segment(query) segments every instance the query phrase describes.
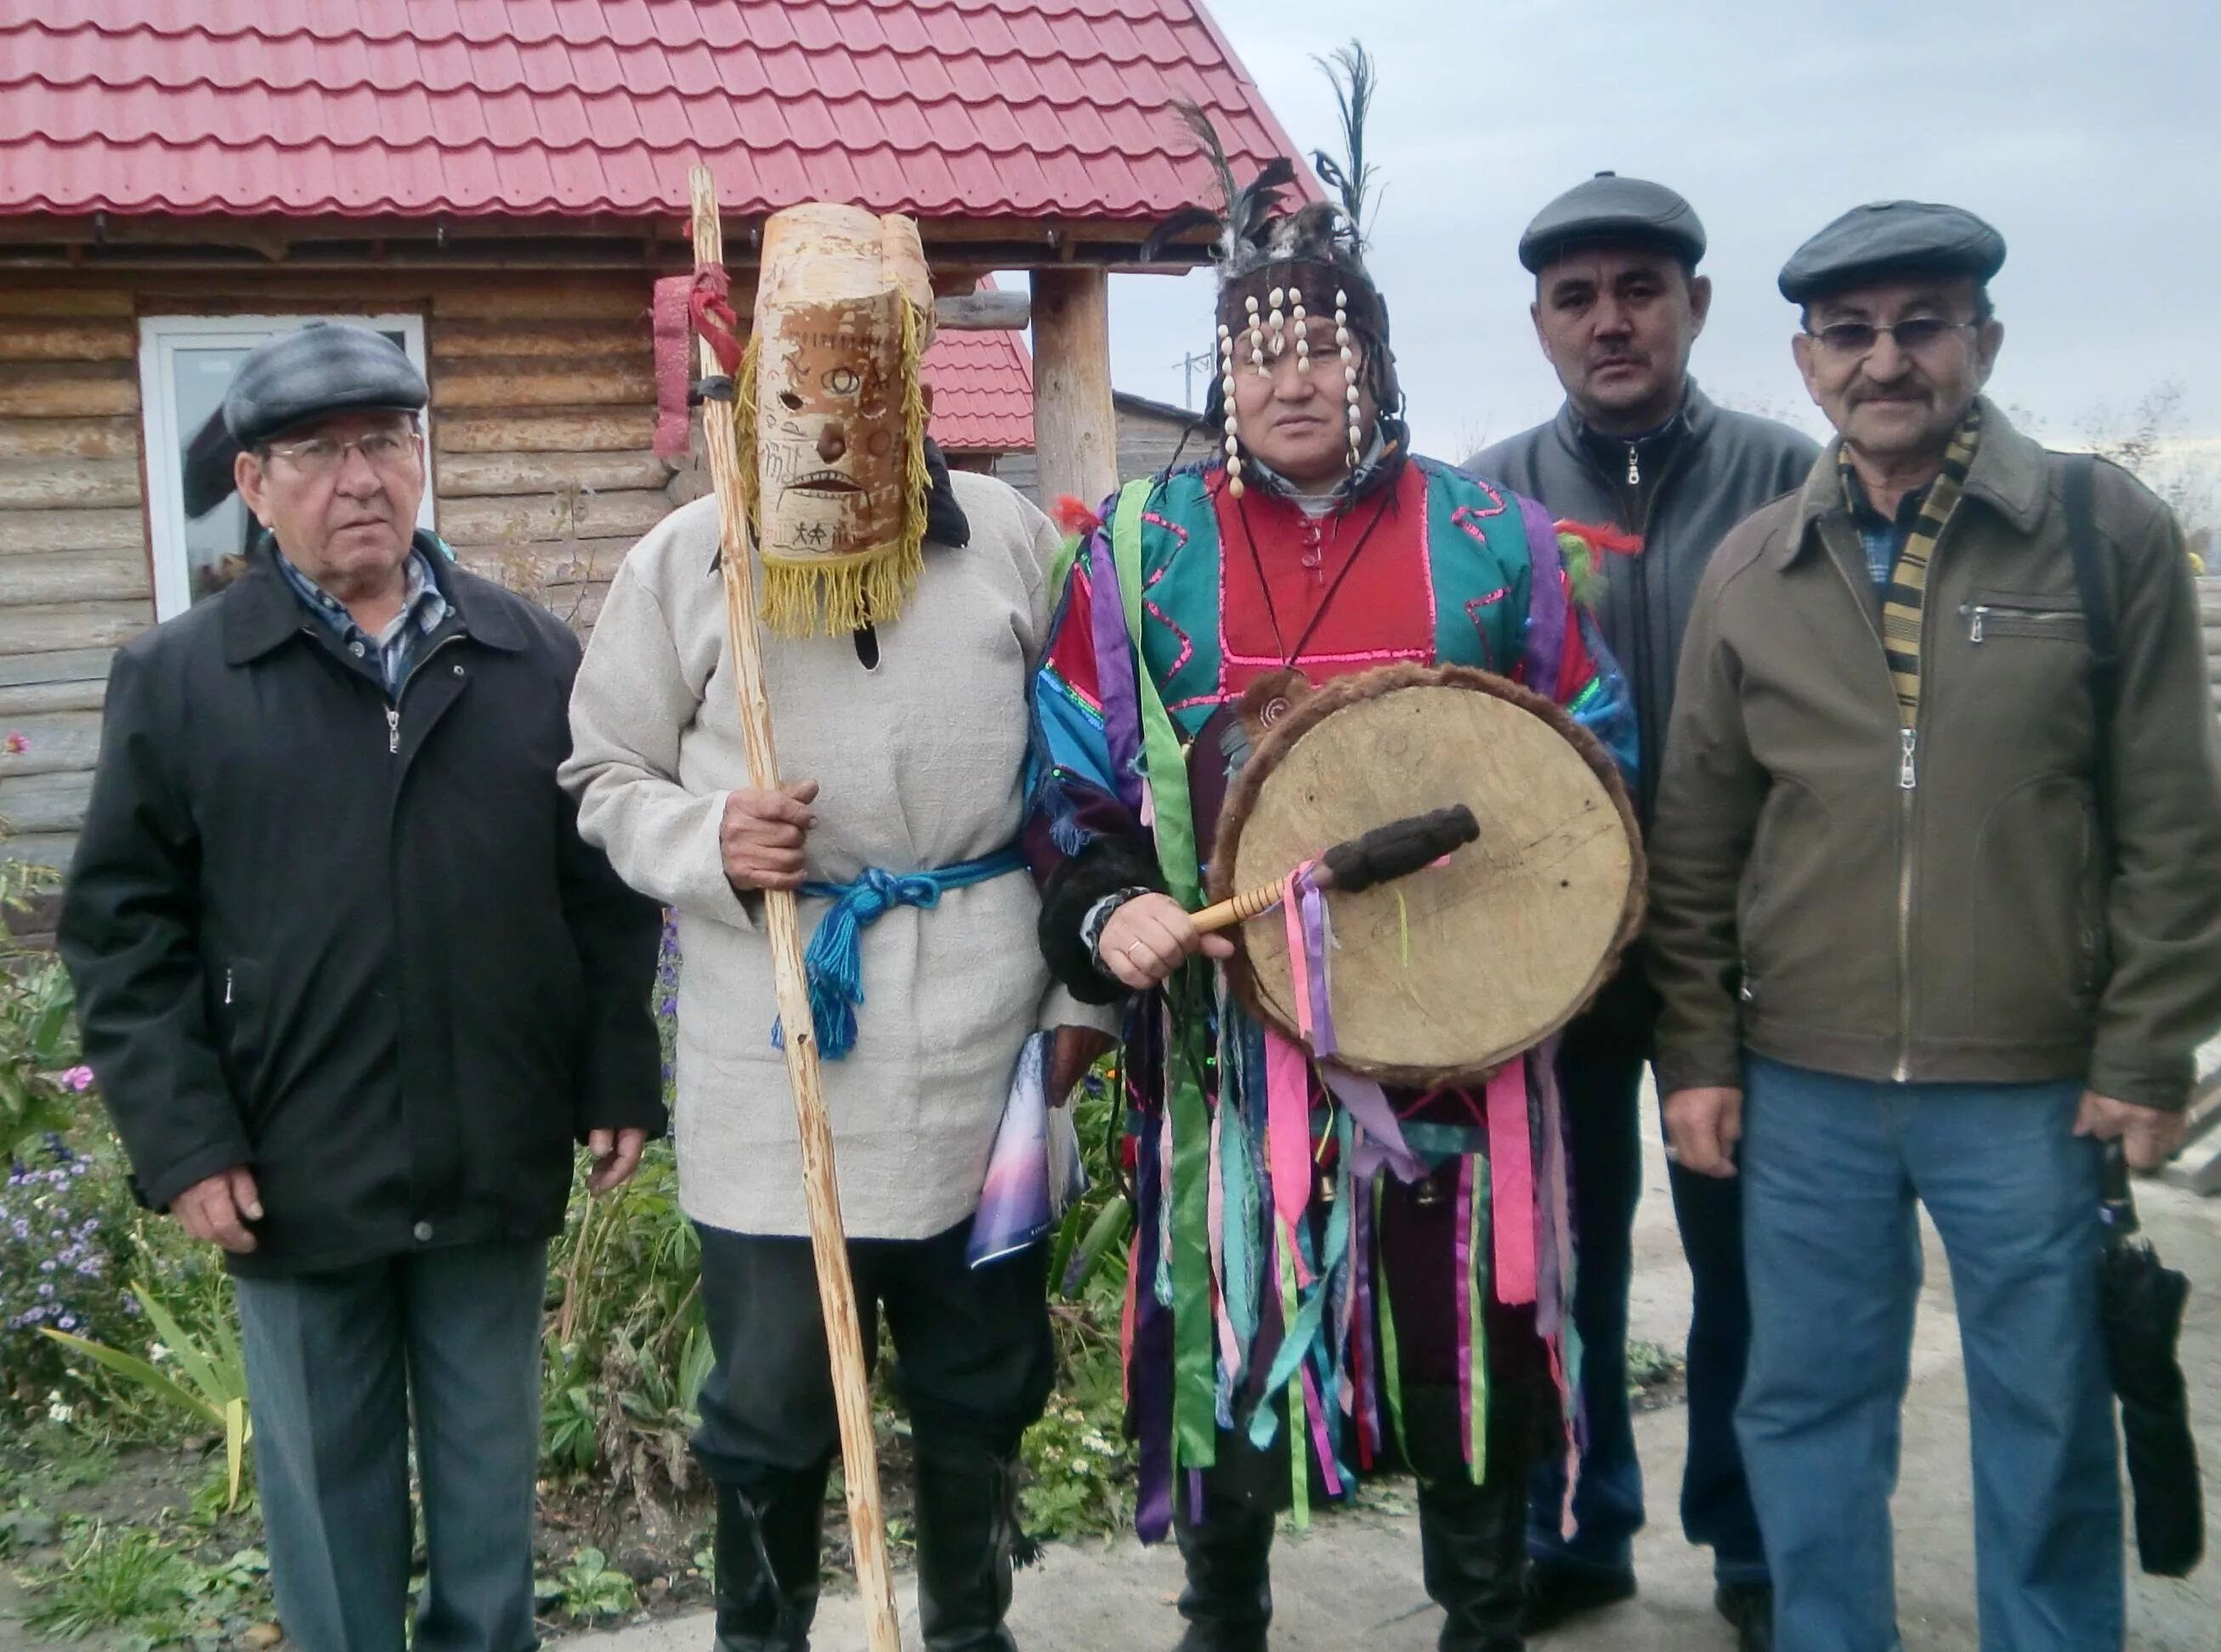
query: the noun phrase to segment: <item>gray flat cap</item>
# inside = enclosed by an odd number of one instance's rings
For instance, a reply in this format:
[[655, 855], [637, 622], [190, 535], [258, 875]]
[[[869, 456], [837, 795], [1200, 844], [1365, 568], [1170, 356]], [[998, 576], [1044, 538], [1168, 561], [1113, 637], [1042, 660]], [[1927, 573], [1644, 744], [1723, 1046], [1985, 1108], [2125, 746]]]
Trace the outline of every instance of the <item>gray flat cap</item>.
[[1860, 206], [1842, 215], [1811, 237], [1794, 253], [1780, 271], [1778, 285], [1784, 297], [1799, 305], [1822, 294], [1877, 278], [1920, 275], [1964, 278], [1986, 283], [2005, 261], [2005, 242], [1999, 232], [1975, 215], [1952, 205], [1892, 200]]
[[1707, 247], [1705, 231], [1692, 207], [1677, 192], [1655, 183], [1602, 172], [1551, 201], [1536, 216], [1521, 237], [1517, 253], [1523, 267], [1538, 275], [1566, 247], [1586, 242], [1631, 242], [1664, 245], [1693, 268]]
[[379, 410], [420, 411], [429, 399], [426, 380], [401, 348], [380, 334], [349, 325], [315, 322], [258, 346], [240, 363], [227, 392], [222, 410], [226, 428], [241, 447], [247, 447], [315, 418], [338, 412]]

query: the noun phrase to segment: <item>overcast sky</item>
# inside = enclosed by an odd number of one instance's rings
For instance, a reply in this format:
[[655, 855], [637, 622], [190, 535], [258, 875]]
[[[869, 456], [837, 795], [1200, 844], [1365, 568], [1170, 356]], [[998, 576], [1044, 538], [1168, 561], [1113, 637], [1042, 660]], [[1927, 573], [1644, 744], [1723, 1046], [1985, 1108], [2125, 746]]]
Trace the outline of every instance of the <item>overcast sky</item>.
[[[2221, 460], [2221, 4], [2206, 0], [1205, 0], [1297, 146], [1341, 150], [1331, 91], [1311, 59], [1358, 33], [1379, 61], [1382, 97], [1367, 134], [1384, 184], [1369, 260], [1388, 301], [1418, 447], [1448, 459], [1550, 416], [1561, 397], [1526, 316], [1532, 285], [1515, 259], [1518, 232], [1546, 200], [1603, 167], [1666, 183], [1690, 198], [1707, 228], [1717, 299], [1692, 367], [1717, 399], [1814, 422], [1786, 345], [1795, 316], [1774, 289], [1774, 272], [1801, 240], [1852, 204], [1899, 196], [1951, 202], [1977, 211], [2004, 232], [2010, 256], [1993, 289], [2008, 335], [1992, 392], [2041, 415], [2041, 435], [2063, 443], [2100, 406], [2127, 410], [2163, 381], [2183, 387], [2177, 436]], [[1110, 303], [1118, 388], [1176, 403], [1184, 396], [1179, 359], [1211, 339], [1209, 278], [1117, 277]]]

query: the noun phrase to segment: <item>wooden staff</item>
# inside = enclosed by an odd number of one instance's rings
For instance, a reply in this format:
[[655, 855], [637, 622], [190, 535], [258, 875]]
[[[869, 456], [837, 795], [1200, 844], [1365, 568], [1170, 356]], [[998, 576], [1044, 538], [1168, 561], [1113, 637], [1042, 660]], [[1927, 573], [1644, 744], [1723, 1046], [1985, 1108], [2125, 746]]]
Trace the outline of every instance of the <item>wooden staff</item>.
[[[787, 890], [762, 891], [764, 920], [772, 948], [776, 998], [798, 1128], [805, 1197], [838, 1415], [851, 1535], [860, 1591], [865, 1602], [869, 1652], [900, 1652], [900, 1636], [887, 1555], [868, 1380], [841, 1217], [832, 1136], [807, 988], [796, 896]], [[741, 726], [753, 785], [767, 791], [779, 784], [778, 764], [760, 654], [753, 556], [738, 466], [734, 420], [754, 414], [728, 401], [708, 399], [702, 404], [704, 435], [721, 519], [722, 564]], [[697, 270], [722, 263], [722, 234], [714, 182], [708, 168], [697, 166], [690, 175]], [[701, 346], [702, 372], [713, 377], [723, 371], [706, 341]]]

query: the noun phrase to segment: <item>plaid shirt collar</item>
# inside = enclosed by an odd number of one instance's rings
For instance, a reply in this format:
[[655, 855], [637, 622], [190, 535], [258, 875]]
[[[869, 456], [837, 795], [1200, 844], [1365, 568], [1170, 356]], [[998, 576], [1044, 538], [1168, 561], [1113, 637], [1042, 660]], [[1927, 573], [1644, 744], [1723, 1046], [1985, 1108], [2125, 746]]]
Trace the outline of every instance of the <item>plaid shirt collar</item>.
[[371, 636], [353, 619], [344, 604], [315, 583], [272, 544], [273, 561], [297, 599], [322, 621], [348, 652], [358, 658], [374, 658], [388, 698], [397, 699], [420, 641], [438, 629], [450, 613], [450, 604], [438, 585], [421, 546], [412, 547], [406, 565], [406, 587], [401, 610], [377, 637]]

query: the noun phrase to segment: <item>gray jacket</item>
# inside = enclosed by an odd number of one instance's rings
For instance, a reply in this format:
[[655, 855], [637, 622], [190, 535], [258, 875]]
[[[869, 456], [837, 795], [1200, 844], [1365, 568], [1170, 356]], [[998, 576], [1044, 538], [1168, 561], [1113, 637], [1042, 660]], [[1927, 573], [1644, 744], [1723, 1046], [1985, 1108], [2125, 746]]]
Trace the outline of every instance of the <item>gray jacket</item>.
[[1555, 419], [1489, 447], [1466, 461], [1467, 471], [1542, 501], [1555, 516], [1617, 527], [1644, 540], [1641, 555], [1606, 555], [1605, 587], [1594, 604], [1608, 645], [1630, 680], [1641, 735], [1636, 808], [1646, 832], [1651, 823], [1683, 633], [1705, 564], [1730, 529], [1764, 504], [1801, 485], [1820, 449], [1812, 440], [1780, 422], [1718, 408], [1691, 380], [1681, 411], [1659, 432], [1634, 443], [1588, 431], [1568, 402]]

